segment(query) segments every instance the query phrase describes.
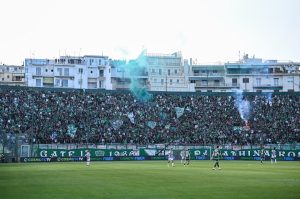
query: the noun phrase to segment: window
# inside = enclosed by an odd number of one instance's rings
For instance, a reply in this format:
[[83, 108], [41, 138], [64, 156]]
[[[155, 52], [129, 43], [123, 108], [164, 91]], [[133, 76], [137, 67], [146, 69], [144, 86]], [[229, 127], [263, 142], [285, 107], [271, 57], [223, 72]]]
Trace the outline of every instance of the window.
[[176, 70], [175, 68], [174, 73], [177, 74], [177, 69]]
[[45, 69], [45, 72], [48, 72], [48, 69]]
[[4, 78], [2, 78], [2, 81], [4, 81]]
[[163, 74], [162, 73], [162, 69], [159, 69], [159, 75]]
[[101, 65], [101, 61], [103, 60], [99, 59], [99, 65]]
[[213, 70], [213, 73], [217, 73], [217, 70]]
[[56, 79], [55, 82], [55, 87], [60, 87], [60, 79]]
[[99, 81], [99, 88], [102, 88], [102, 83], [103, 82]]
[[68, 80], [62, 80], [62, 87], [68, 87]]
[[41, 79], [36, 79], [36, 87], [41, 87]]
[[51, 72], [53, 72], [53, 69], [51, 69]]
[[7, 75], [7, 79], [11, 78], [9, 77], [11, 76]]
[[69, 76], [69, 68], [64, 68], [64, 76]]
[[95, 60], [91, 59], [89, 61], [89, 65], [92, 65], [94, 61]]
[[237, 86], [237, 78], [233, 78], [232, 81], [232, 86]]
[[287, 80], [288, 83], [293, 83], [294, 82], [294, 78], [292, 77], [288, 77]]
[[14, 71], [16, 72], [17, 71], [17, 67], [14, 67]]
[[164, 83], [164, 79], [161, 79], [161, 83], [163, 86]]
[[155, 69], [152, 69], [152, 73], [155, 73]]
[[220, 84], [220, 80], [214, 80], [214, 84], [215, 86], [219, 86]]
[[201, 83], [201, 85], [208, 85], [208, 81], [206, 80], [202, 80]]
[[201, 73], [206, 73], [206, 71], [205, 70], [201, 70]]
[[168, 69], [168, 74], [170, 77], [170, 69]]
[[62, 76], [62, 68], [57, 68], [58, 75], [61, 76]]
[[78, 71], [81, 75], [83, 72], [83, 68], [79, 68]]
[[177, 79], [177, 84], [179, 84], [179, 79]]
[[261, 78], [256, 78], [256, 84], [257, 86], [261, 86]]
[[172, 79], [170, 79], [170, 85], [172, 85]]
[[41, 69], [42, 68], [38, 67], [36, 69], [36, 75], [40, 76], [41, 74]]
[[275, 73], [281, 73], [281, 72], [280, 68], [275, 68]]
[[243, 83], [249, 83], [249, 78], [243, 78]]
[[102, 70], [99, 71], [99, 76], [102, 77], [104, 76], [104, 71]]
[[93, 74], [93, 71], [91, 69], [90, 73]]
[[274, 78], [274, 86], [278, 86], [279, 84], [279, 78]]
[[22, 78], [20, 76], [16, 76], [12, 78], [14, 79], [11, 81], [22, 81]]

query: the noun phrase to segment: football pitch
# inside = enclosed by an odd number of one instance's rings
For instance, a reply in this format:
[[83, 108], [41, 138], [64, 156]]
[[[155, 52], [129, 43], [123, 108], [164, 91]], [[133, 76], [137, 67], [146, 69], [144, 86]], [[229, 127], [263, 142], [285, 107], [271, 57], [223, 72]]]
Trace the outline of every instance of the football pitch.
[[85, 162], [53, 163], [30, 163], [8, 164], [0, 164], [0, 199], [46, 199], [50, 198], [61, 199], [87, 199], [91, 198], [116, 199], [169, 199], [212, 198], [226, 199], [245, 198], [264, 199], [268, 198], [277, 199], [300, 198], [300, 162], [279, 162], [275, 165], [271, 165], [269, 161], [262, 165], [258, 162], [252, 161], [221, 161], [222, 170], [212, 170], [212, 161], [192, 161], [190, 166], [185, 167], [178, 161], [175, 162], [175, 167], [167, 167], [167, 161], [134, 161], [120, 162], [91, 162], [91, 166], [85, 166]]

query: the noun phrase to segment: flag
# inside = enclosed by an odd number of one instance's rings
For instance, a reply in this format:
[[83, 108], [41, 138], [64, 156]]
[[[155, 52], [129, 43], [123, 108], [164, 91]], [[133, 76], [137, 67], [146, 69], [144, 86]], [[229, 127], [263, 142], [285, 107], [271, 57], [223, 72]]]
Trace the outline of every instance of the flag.
[[115, 121], [111, 121], [112, 127], [115, 129], [113, 130], [117, 130], [123, 125], [123, 121], [121, 120], [113, 120]]
[[52, 141], [56, 140], [58, 136], [57, 132], [53, 132], [51, 135], [51, 139]]
[[154, 129], [156, 126], [156, 122], [152, 121], [148, 121], [147, 124], [147, 126], [151, 128], [152, 129]]
[[77, 129], [74, 124], [69, 124], [71, 125], [68, 125], [67, 135], [68, 135], [73, 138], [74, 138], [76, 133]]
[[178, 118], [182, 116], [184, 112], [184, 108], [176, 107], [175, 108], [177, 118]]
[[128, 117], [132, 124], [134, 124], [135, 123], [134, 118], [135, 120], [133, 112], [131, 112], [127, 114]]
[[162, 112], [158, 115], [160, 115], [160, 119], [163, 120], [167, 119], [167, 114], [163, 112]]

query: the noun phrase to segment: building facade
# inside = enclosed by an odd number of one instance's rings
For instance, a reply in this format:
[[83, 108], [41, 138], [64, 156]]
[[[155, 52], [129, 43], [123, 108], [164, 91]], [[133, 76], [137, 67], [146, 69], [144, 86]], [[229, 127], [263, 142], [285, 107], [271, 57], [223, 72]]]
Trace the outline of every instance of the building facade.
[[195, 84], [196, 91], [203, 92], [231, 92], [235, 90], [242, 90], [246, 92], [283, 92], [300, 91], [300, 63], [296, 62], [286, 61], [269, 60], [263, 61], [262, 59], [254, 58], [250, 58], [246, 54], [243, 59], [237, 62], [229, 62], [224, 64], [214, 65], [205, 64], [201, 65], [196, 65], [190, 64], [191, 72], [189, 75], [189, 82]]
[[187, 78], [188, 72], [189, 67], [183, 64], [183, 59], [180, 51], [172, 54], [146, 54], [147, 65], [149, 74], [148, 79], [151, 91], [179, 92], [195, 92], [194, 84], [190, 84]]
[[66, 56], [62, 56], [57, 59], [25, 59], [25, 69], [26, 85], [30, 87], [45, 87], [64, 88], [87, 89], [105, 89], [110, 90], [112, 89], [111, 78], [111, 68], [109, 64], [108, 56], [95, 56], [87, 55], [82, 57]]
[[0, 65], [0, 85], [21, 86], [25, 86], [25, 79], [24, 70], [24, 66], [8, 65]]
[[[88, 55], [80, 57], [68, 56], [62, 56], [57, 59], [25, 59], [25, 81], [27, 86], [32, 87], [45, 87], [64, 88], [87, 89], [95, 89], [118, 90], [129, 89], [134, 85], [152, 91], [177, 92], [231, 92], [237, 90], [241, 90], [247, 92], [285, 92], [300, 91], [300, 63], [289, 61], [265, 60], [254, 58], [249, 58], [247, 54], [240, 60], [236, 62], [232, 62], [213, 64], [196, 64], [183, 59], [180, 51], [172, 54], [156, 54], [146, 53], [137, 59], [127, 62], [124, 60], [112, 60], [105, 56], [98, 56]], [[0, 79], [3, 82], [22, 82], [22, 70], [16, 69], [13, 66], [8, 70], [15, 75], [4, 74], [7, 68], [0, 69]], [[8, 81], [8, 77], [13, 78]]]

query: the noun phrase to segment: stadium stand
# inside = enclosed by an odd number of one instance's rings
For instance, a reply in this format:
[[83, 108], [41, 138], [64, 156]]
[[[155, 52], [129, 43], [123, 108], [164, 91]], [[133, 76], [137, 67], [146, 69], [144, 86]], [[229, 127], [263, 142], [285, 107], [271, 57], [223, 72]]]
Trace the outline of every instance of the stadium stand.
[[130, 92], [120, 91], [93, 91], [73, 90], [41, 89], [10, 87], [0, 87], [0, 130], [9, 137], [21, 135], [27, 143], [101, 143], [140, 144], [173, 143], [206, 145], [211, 144], [232, 144], [239, 145], [258, 144], [295, 143], [300, 142], [300, 93], [274, 93], [271, 99], [261, 93], [249, 93], [244, 95], [242, 99], [250, 101], [250, 113], [247, 123], [242, 119], [235, 104], [235, 97], [233, 93], [205, 94], [201, 93], [187, 94], [152, 93], [152, 99], [147, 102], [142, 102], [136, 99]]

